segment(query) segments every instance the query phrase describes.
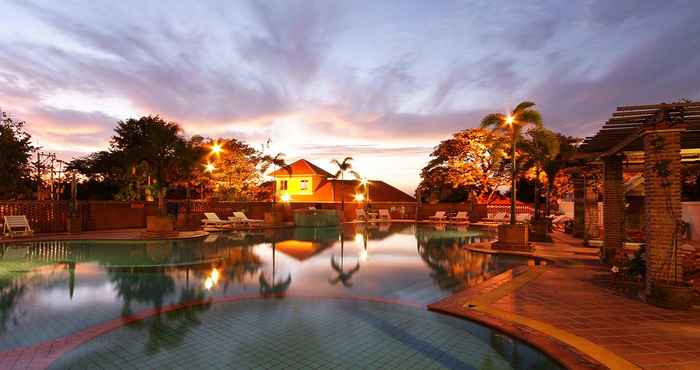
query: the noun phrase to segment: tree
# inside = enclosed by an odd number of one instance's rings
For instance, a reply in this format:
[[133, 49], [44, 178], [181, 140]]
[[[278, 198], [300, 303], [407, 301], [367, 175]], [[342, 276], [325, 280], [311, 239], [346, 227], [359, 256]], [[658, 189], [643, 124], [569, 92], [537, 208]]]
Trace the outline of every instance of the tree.
[[261, 190], [260, 185], [262, 178], [261, 169], [266, 166], [266, 159], [261, 153], [245, 143], [236, 139], [219, 139], [219, 140], [202, 143], [203, 150], [216, 144], [221, 148], [219, 152], [206, 155], [206, 163], [213, 165], [214, 170], [209, 172], [201, 169], [207, 170], [205, 166], [199, 166], [199, 176], [203, 176], [211, 184], [214, 192], [224, 199], [234, 201], [248, 200], [255, 199]]
[[[260, 171], [263, 175], [272, 167], [274, 173], [276, 168], [281, 168], [286, 166], [285, 155], [284, 153], [278, 153], [274, 156], [267, 155], [263, 156], [262, 167], [261, 165]], [[273, 177], [272, 192], [272, 199], [271, 206], [275, 205], [276, 199], [276, 177]]]
[[30, 172], [30, 158], [32, 154], [37, 148], [31, 144], [31, 135], [25, 131], [23, 127], [26, 122], [20, 121], [15, 121], [8, 117], [1, 116], [0, 121], [0, 173], [3, 177], [0, 181], [0, 199], [16, 199], [22, 197], [30, 197], [32, 190], [32, 182]]
[[516, 221], [515, 215], [517, 167], [516, 156], [516, 144], [522, 137], [522, 132], [524, 128], [530, 125], [537, 127], [542, 127], [542, 121], [541, 114], [534, 109], [535, 103], [527, 101], [524, 101], [517, 105], [513, 111], [507, 115], [500, 113], [493, 113], [489, 114], [482, 119], [481, 128], [492, 128], [494, 132], [505, 138], [510, 136], [511, 146], [511, 179], [512, 183], [511, 188], [511, 213], [510, 222], [513, 226]]
[[111, 144], [110, 151], [122, 155], [125, 162], [130, 165], [132, 174], [136, 173], [137, 167], [142, 168], [144, 174], [148, 175], [148, 184], [152, 192], [157, 194], [159, 209], [164, 212], [165, 208], [164, 198], [168, 187], [190, 180], [193, 173], [192, 169], [199, 161], [203, 154], [200, 147], [195, 147], [192, 142], [186, 140], [181, 134], [181, 129], [176, 123], [166, 121], [158, 116], [145, 116], [138, 119], [130, 119], [118, 122]]
[[[353, 157], [345, 157], [342, 162], [336, 159], [332, 159], [331, 164], [337, 165], [338, 171], [333, 175], [334, 179], [340, 177], [341, 181], [344, 180], [345, 173], [351, 173], [354, 177], [359, 179], [360, 177], [359, 173], [358, 173], [352, 169], [352, 165]], [[335, 181], [333, 187], [333, 199], [335, 202]], [[343, 201], [342, 197], [340, 201]]]
[[452, 138], [441, 142], [430, 155], [431, 159], [421, 172], [422, 181], [419, 186], [420, 192], [428, 194], [437, 191], [441, 192], [444, 184], [454, 190], [459, 189], [466, 191], [470, 198], [485, 197], [489, 200], [498, 188], [510, 181], [506, 154], [507, 144], [494, 133], [483, 129], [467, 129], [454, 134]]
[[557, 159], [560, 149], [560, 143], [556, 134], [550, 130], [543, 128], [536, 128], [529, 131], [528, 138], [519, 143], [525, 158], [525, 164], [523, 168], [526, 172], [526, 176], [534, 181], [535, 193], [534, 197], [535, 207], [535, 219], [540, 218], [541, 188], [545, 183], [550, 189], [549, 182], [553, 179], [558, 166]]

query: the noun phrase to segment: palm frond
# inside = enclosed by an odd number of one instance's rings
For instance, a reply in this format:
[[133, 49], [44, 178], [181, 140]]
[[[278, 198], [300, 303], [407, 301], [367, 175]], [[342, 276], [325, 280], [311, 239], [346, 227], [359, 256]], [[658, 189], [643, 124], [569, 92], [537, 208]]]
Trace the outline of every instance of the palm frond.
[[525, 123], [529, 123], [534, 125], [539, 128], [543, 127], [542, 126], [542, 119], [541, 115], [538, 111], [530, 109], [531, 110], [522, 111], [518, 116], [518, 121]]
[[532, 107], [536, 105], [535, 104], [534, 102], [527, 101], [523, 101], [516, 106], [512, 113], [514, 116], [522, 113]]
[[505, 117], [503, 114], [499, 113], [491, 113], [484, 117], [481, 122], [481, 128], [486, 128], [493, 127], [495, 128], [499, 126], [505, 121]]

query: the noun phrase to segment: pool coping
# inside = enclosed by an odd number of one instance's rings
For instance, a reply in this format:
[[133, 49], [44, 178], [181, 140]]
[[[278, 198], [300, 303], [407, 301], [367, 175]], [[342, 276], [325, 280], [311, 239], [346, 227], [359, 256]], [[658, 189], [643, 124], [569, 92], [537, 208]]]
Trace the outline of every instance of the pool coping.
[[[635, 365], [607, 350], [584, 339], [550, 325], [525, 317], [505, 312], [489, 307], [488, 302], [489, 298], [484, 296], [495, 293], [499, 289], [512, 292], [531, 281], [537, 278], [542, 274], [544, 267], [522, 266], [517, 266], [490, 278], [475, 286], [467, 288], [446, 298], [432, 303], [427, 306], [428, 310], [451, 316], [473, 321], [502, 332], [525, 343], [542, 352], [567, 369], [597, 369], [622, 368], [639, 369]], [[539, 257], [528, 253], [474, 249], [467, 247], [468, 250], [497, 254], [537, 257], [555, 263], [550, 259]], [[610, 367], [590, 355], [592, 353], [601, 357], [605, 363], [615, 365]], [[569, 343], [562, 341], [563, 336]]]

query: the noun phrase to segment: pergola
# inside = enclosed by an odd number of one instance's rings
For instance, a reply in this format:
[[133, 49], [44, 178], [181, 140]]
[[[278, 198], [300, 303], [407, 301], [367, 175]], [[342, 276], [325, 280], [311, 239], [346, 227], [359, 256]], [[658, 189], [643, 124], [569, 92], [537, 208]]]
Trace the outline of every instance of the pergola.
[[[622, 250], [626, 235], [624, 222], [625, 200], [623, 176], [623, 168], [631, 168], [642, 172], [644, 179], [644, 215], [646, 227], [644, 235], [647, 248], [647, 283], [664, 282], [682, 282], [683, 277], [677, 242], [681, 216], [681, 161], [700, 161], [700, 102], [683, 102], [677, 103], [618, 107], [611, 117], [595, 135], [585, 139], [579, 148], [579, 157], [590, 164], [603, 164], [603, 191], [604, 257], [612, 263]], [[578, 195], [584, 199], [579, 204], [586, 204], [588, 193], [585, 181]], [[588, 213], [585, 207], [576, 213], [584, 215], [578, 219], [586, 223]]]

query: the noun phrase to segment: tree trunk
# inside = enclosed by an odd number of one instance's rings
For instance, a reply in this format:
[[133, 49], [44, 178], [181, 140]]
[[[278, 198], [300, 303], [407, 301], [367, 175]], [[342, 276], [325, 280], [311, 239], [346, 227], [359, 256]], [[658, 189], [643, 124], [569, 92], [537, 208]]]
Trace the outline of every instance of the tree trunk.
[[540, 206], [541, 202], [540, 191], [540, 186], [539, 181], [535, 181], [534, 198], [534, 219], [539, 219], [540, 217]]
[[165, 195], [166, 191], [165, 188], [163, 188], [158, 190], [158, 206], [159, 212], [162, 216], [166, 214]]
[[551, 210], [551, 203], [550, 205], [551, 199], [551, 181], [548, 181], [546, 189], [546, 197], [545, 212], [545, 216], [550, 216]]

